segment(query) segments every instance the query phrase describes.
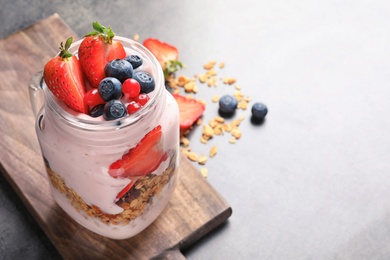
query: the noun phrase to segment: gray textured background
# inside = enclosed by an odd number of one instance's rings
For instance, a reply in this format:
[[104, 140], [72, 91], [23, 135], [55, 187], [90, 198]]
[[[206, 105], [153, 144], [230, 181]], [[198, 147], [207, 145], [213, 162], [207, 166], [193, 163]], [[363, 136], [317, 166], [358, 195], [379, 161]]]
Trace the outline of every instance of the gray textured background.
[[[211, 143], [220, 146], [219, 154], [207, 163], [209, 174], [208, 181], [232, 204], [233, 214], [227, 223], [185, 253], [191, 259], [390, 259], [390, 182], [388, 177], [390, 163], [390, 87], [390, 36], [390, 3], [384, 0], [296, 1], [279, 0], [273, 1], [260, 0], [226, 1], [219, 0], [177, 1], [100, 1], [84, 0], [44, 1], [0, 0], [0, 38], [4, 37], [56, 12], [80, 35], [90, 31], [92, 21], [97, 20], [106, 25], [111, 25], [119, 35], [131, 37], [135, 32], [143, 39], [152, 36], [173, 44], [180, 50], [180, 58], [188, 67], [182, 72], [189, 76], [202, 71], [202, 65], [212, 59], [225, 62], [227, 66], [219, 76], [236, 77], [245, 94], [268, 105], [270, 112], [264, 124], [255, 126], [248, 119], [249, 111], [236, 113], [247, 115], [246, 120], [242, 123], [243, 137], [234, 145], [227, 144], [228, 136], [214, 139]], [[4, 179], [0, 176], [0, 259], [56, 259], [58, 255]], [[231, 88], [221, 85], [216, 89], [201, 89], [197, 96], [209, 101], [213, 95], [233, 92]], [[198, 128], [191, 137], [193, 150], [199, 152], [208, 150], [197, 141], [200, 133]], [[215, 104], [208, 103], [205, 123], [217, 114]]]

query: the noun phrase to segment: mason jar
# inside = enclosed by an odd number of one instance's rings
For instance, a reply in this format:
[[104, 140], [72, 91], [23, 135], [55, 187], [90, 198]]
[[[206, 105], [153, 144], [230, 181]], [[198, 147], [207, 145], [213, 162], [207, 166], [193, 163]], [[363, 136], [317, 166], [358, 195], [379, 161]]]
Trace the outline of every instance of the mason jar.
[[[36, 130], [54, 199], [66, 213], [81, 225], [94, 232], [113, 239], [124, 239], [136, 235], [152, 223], [161, 213], [168, 203], [178, 180], [179, 144], [179, 112], [177, 104], [172, 96], [165, 88], [164, 76], [159, 62], [144, 46], [132, 40], [117, 36], [113, 39], [122, 42], [127, 54], [138, 54], [144, 61], [142, 70], [148, 71], [154, 78], [156, 85], [155, 90], [147, 95], [151, 98], [138, 112], [116, 120], [108, 121], [75, 112], [68, 108], [53, 95], [42, 79], [37, 86], [30, 86], [30, 97], [33, 108], [36, 112]], [[131, 174], [132, 165], [127, 165], [130, 170], [129, 174], [123, 175], [123, 169], [113, 167], [116, 162], [130, 158], [139, 166], [153, 161], [158, 163], [150, 172]], [[81, 40], [71, 46], [70, 51], [76, 54]], [[39, 98], [43, 96], [44, 103], [40, 109]]]

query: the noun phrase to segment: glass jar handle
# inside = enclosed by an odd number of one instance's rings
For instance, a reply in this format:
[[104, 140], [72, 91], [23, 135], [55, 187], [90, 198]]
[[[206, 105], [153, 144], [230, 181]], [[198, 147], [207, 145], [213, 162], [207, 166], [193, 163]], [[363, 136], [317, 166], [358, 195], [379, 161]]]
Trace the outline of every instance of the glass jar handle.
[[30, 80], [29, 87], [29, 93], [30, 101], [34, 117], [36, 117], [42, 107], [43, 107], [44, 103], [44, 98], [43, 85], [42, 87], [43, 81], [43, 72], [41, 71], [32, 76]]

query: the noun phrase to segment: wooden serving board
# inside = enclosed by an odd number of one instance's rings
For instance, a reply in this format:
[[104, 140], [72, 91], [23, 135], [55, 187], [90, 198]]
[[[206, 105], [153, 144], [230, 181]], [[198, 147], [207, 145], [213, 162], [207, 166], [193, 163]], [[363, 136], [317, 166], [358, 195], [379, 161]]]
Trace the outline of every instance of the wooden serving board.
[[229, 205], [199, 173], [185, 157], [181, 156], [179, 169], [180, 173], [180, 181], [168, 206], [155, 222], [144, 231], [135, 237], [125, 240], [112, 240], [95, 234], [84, 228], [71, 219], [54, 201], [51, 194], [44, 166], [34, 128], [34, 119], [29, 100], [27, 87], [32, 75], [43, 68], [44, 64], [57, 53], [59, 43], [69, 36], [78, 37], [64, 22], [59, 15], [55, 14], [21, 31], [16, 33], [0, 41], [0, 93], [1, 97], [0, 108], [1, 172], [5, 176], [62, 256], [66, 259], [74, 258], [93, 259], [135, 259], [166, 258], [175, 259], [184, 258], [179, 250], [190, 245], [229, 218], [233, 210]]

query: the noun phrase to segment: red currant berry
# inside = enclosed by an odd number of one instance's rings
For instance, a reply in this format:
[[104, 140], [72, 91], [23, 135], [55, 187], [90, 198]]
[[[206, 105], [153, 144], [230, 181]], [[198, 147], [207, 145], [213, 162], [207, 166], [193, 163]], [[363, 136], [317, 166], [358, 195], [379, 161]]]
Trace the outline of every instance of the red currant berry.
[[93, 88], [85, 93], [84, 97], [84, 101], [88, 106], [93, 107], [94, 107], [100, 104], [104, 104], [105, 102], [100, 96], [97, 88]]
[[127, 106], [127, 110], [128, 114], [132, 114], [138, 111], [141, 107], [142, 106], [138, 103], [134, 101], [131, 101]]
[[140, 92], [141, 88], [139, 82], [132, 78], [127, 78], [122, 84], [122, 91], [126, 98], [133, 98], [138, 96]]
[[139, 95], [133, 99], [134, 101], [138, 103], [142, 106], [143, 106], [148, 102], [149, 98], [150, 97], [146, 94], [141, 94]]

